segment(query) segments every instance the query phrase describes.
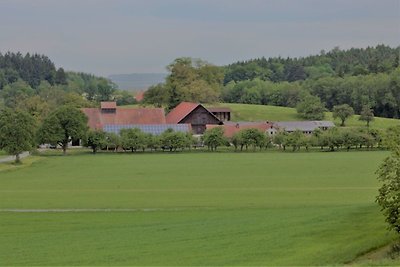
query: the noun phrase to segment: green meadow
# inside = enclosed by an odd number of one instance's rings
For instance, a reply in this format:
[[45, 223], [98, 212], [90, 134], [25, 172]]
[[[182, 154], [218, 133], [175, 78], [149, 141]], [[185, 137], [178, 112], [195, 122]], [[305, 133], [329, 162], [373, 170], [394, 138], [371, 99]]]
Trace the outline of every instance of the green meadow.
[[[262, 105], [244, 104], [235, 104], [223, 103], [218, 106], [223, 106], [230, 107], [232, 111], [232, 120], [235, 121], [289, 121], [304, 120], [298, 116], [295, 108]], [[400, 125], [400, 120], [396, 119], [382, 118], [376, 117], [370, 124], [371, 128], [381, 129], [385, 129], [392, 126]], [[359, 120], [359, 115], [355, 115], [346, 121], [346, 126], [351, 127], [357, 127], [364, 126], [367, 124], [364, 122]], [[326, 112], [325, 115], [326, 115], [325, 120], [329, 120], [334, 121], [336, 125], [340, 126], [340, 120], [338, 119], [334, 120], [331, 112]]]
[[380, 163], [389, 152], [375, 151], [371, 152], [314, 152], [286, 153], [276, 152], [236, 153], [101, 153], [97, 155], [78, 153], [65, 156], [43, 155], [29, 166], [12, 170], [0, 171], [0, 265], [234, 265], [341, 265], [352, 261], [360, 255], [390, 243], [395, 236], [387, 231], [384, 219], [374, 201], [379, 186], [374, 173]]

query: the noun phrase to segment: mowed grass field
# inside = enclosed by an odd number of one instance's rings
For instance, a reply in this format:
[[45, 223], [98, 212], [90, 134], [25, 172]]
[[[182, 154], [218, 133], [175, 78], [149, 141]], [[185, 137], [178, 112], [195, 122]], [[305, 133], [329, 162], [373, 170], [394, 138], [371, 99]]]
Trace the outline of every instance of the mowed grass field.
[[95, 155], [81, 154], [66, 156], [47, 156], [27, 167], [16, 170], [0, 172], [0, 265], [244, 265], [328, 265], [343, 264], [352, 260], [362, 253], [389, 243], [395, 237], [387, 232], [383, 217], [374, 201], [379, 186], [374, 173], [379, 164], [389, 152], [372, 152], [302, 153], [197, 153], [155, 154], [107, 153]]
[[[235, 104], [223, 103], [218, 106], [223, 106], [230, 107], [232, 111], [232, 120], [235, 121], [289, 121], [304, 120], [299, 117], [295, 108], [282, 107], [274, 106], [258, 105], [244, 104]], [[370, 124], [371, 128], [381, 129], [385, 129], [392, 126], [400, 125], [400, 120], [396, 119], [382, 118], [376, 117]], [[346, 121], [346, 126], [351, 127], [359, 127], [367, 125], [365, 122], [359, 120], [359, 115], [354, 115]], [[339, 126], [341, 122], [339, 119], [334, 120], [331, 112], [326, 112], [325, 115], [326, 115], [325, 120], [334, 121], [337, 126]]]

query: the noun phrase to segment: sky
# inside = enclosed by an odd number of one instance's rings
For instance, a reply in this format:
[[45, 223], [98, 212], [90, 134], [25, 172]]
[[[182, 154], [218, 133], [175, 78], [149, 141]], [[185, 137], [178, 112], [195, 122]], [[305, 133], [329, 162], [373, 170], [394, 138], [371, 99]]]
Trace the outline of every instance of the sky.
[[0, 0], [0, 52], [16, 51], [45, 54], [58, 66], [67, 70], [82, 71], [103, 76], [114, 74], [159, 72], [166, 72], [165, 67], [178, 57], [187, 57], [200, 58], [216, 65], [223, 65], [252, 58], [281, 56], [299, 57], [318, 53], [322, 50], [328, 51], [337, 46], [343, 49], [354, 47], [364, 47], [384, 44], [394, 47], [400, 45], [400, 0], [192, 0], [17, 0]]

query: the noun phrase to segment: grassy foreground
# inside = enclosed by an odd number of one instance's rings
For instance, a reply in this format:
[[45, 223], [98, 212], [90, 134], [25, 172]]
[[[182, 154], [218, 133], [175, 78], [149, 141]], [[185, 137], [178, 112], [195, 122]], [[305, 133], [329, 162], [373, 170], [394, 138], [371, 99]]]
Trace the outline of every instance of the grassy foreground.
[[386, 231], [383, 217], [374, 201], [378, 186], [374, 171], [388, 152], [289, 153], [214, 153], [148, 154], [86, 154], [66, 156], [52, 156], [33, 163], [30, 167], [0, 173], [0, 265], [11, 265], [327, 265], [342, 264], [371, 249], [385, 245], [394, 238]]

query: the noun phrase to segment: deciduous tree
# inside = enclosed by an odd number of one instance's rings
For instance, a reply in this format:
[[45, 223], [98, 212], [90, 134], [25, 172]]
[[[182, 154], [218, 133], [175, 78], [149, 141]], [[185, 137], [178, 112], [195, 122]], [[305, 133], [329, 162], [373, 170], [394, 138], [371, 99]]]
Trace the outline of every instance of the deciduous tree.
[[175, 151], [178, 149], [182, 149], [186, 146], [187, 142], [187, 139], [185, 133], [181, 132], [177, 132], [172, 129], [168, 129], [160, 135], [160, 139], [161, 145], [162, 148], [171, 151]]
[[48, 117], [44, 120], [39, 130], [39, 139], [40, 143], [59, 144], [62, 148], [64, 156], [65, 155], [68, 147], [68, 143], [74, 140], [80, 139], [84, 137], [87, 131], [87, 118], [85, 114], [80, 110], [74, 107], [68, 106], [62, 106], [51, 113], [50, 113]]
[[144, 133], [138, 128], [133, 128], [129, 129], [122, 129], [120, 132], [122, 144], [123, 148], [131, 150], [132, 152], [136, 152], [138, 149], [142, 149], [146, 147], [146, 138]]
[[14, 155], [16, 158], [15, 162], [18, 163], [20, 162], [20, 154], [24, 151], [30, 151], [35, 145], [35, 137], [36, 123], [33, 117], [27, 113], [22, 111], [8, 109], [4, 109], [0, 111], [0, 149], [4, 150], [9, 154]]
[[378, 178], [383, 184], [379, 190], [379, 194], [376, 199], [382, 210], [387, 222], [389, 223], [389, 228], [394, 230], [398, 234], [400, 234], [400, 150], [399, 145], [393, 149], [392, 154], [385, 159], [377, 171]]
[[345, 121], [350, 117], [354, 115], [354, 111], [352, 107], [351, 108], [348, 104], [344, 104], [342, 105], [338, 105], [333, 107], [333, 119], [340, 118], [341, 122], [341, 126], [345, 126]]
[[104, 131], [100, 130], [89, 130], [87, 133], [87, 134], [83, 140], [83, 144], [85, 147], [89, 147], [92, 148], [93, 154], [94, 154], [100, 149], [106, 146], [107, 144], [106, 134]]
[[367, 126], [368, 128], [370, 123], [370, 122], [374, 120], [374, 114], [372, 109], [368, 106], [364, 106], [360, 114], [359, 120], [364, 121], [366, 122]]
[[224, 136], [224, 129], [221, 127], [217, 127], [210, 129], [206, 130], [203, 136], [203, 140], [205, 145], [212, 151], [215, 151], [219, 145], [220, 146], [223, 145], [227, 142]]
[[324, 119], [325, 115], [324, 113], [325, 109], [319, 98], [314, 96], [309, 95], [304, 98], [304, 100], [300, 102], [297, 106], [297, 111], [300, 116], [305, 119], [312, 120], [320, 120]]

